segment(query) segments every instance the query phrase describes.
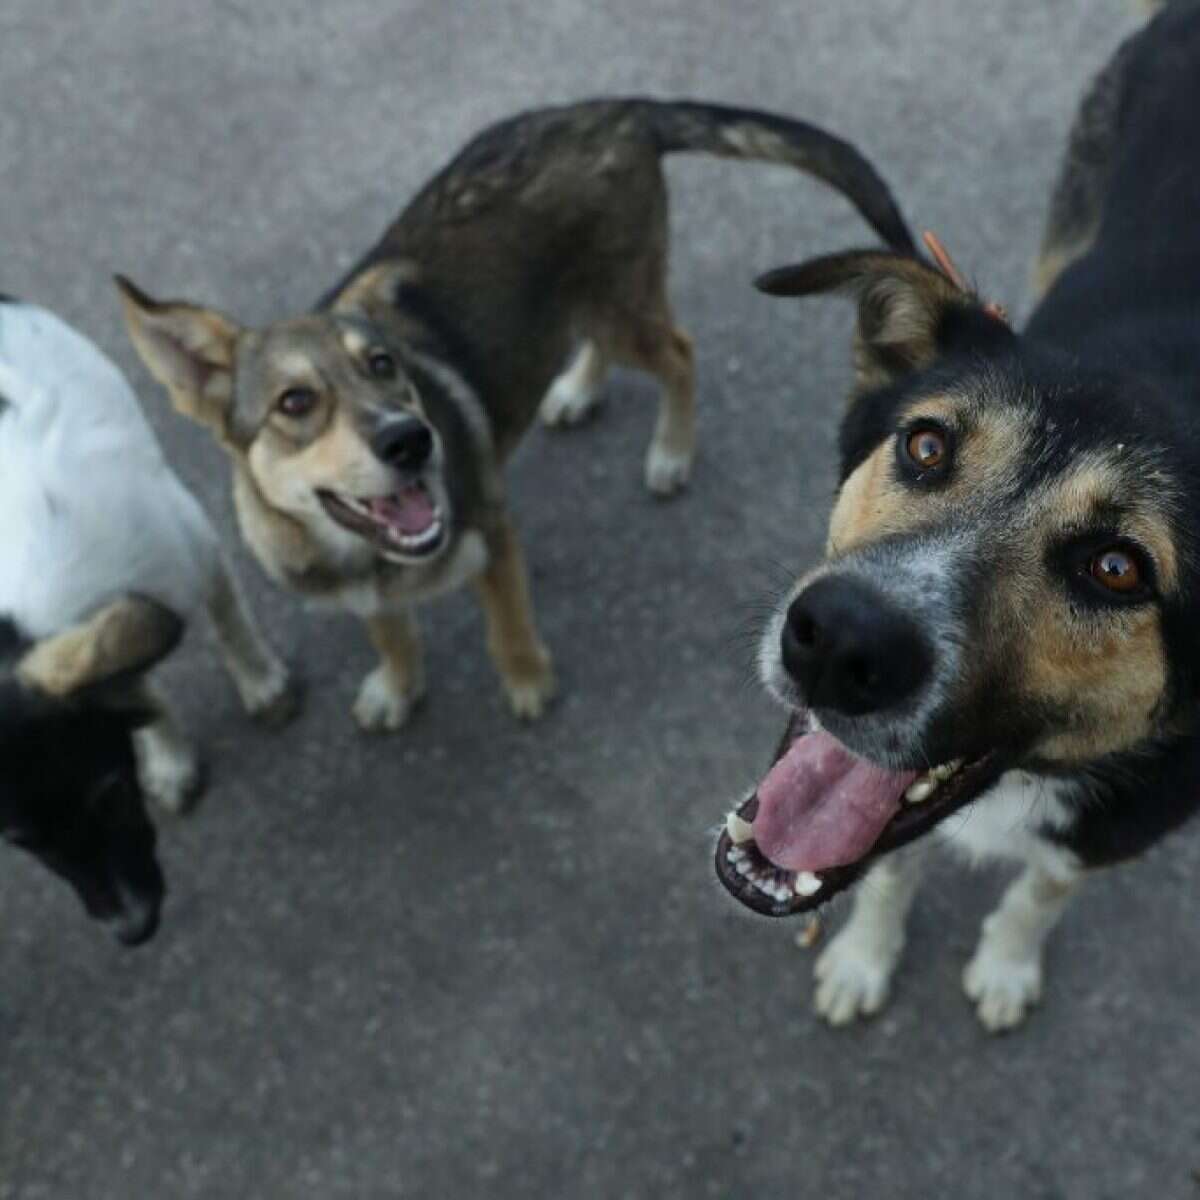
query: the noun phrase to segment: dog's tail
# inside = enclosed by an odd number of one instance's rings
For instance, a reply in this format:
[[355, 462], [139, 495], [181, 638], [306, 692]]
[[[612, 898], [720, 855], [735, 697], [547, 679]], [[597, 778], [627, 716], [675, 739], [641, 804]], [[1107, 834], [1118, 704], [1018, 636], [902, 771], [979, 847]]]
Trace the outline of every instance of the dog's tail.
[[789, 165], [821, 179], [845, 195], [889, 246], [899, 251], [915, 252], [915, 242], [887, 185], [867, 159], [849, 143], [813, 125], [766, 112], [691, 101], [647, 101], [649, 119], [662, 152], [703, 152], [725, 157], [766, 161]]

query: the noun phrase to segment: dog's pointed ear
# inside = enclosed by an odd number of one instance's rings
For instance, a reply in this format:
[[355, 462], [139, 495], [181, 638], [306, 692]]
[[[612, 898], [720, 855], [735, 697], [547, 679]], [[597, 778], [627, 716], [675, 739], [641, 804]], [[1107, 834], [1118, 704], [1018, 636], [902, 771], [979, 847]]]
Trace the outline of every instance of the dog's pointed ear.
[[173, 611], [147, 597], [130, 594], [111, 603], [85, 621], [33, 645], [17, 663], [16, 675], [26, 687], [50, 699], [68, 699], [93, 690], [120, 692], [165, 657], [180, 642], [185, 624]]
[[151, 374], [167, 389], [178, 411], [224, 435], [233, 393], [233, 372], [239, 326], [217, 311], [181, 302], [161, 302], [154, 300], [125, 277], [115, 276], [127, 326], [133, 344]]
[[756, 280], [757, 289], [774, 296], [797, 297], [836, 291], [847, 292], [858, 299], [858, 320], [855, 349], [856, 393], [861, 394], [892, 383], [907, 374], [924, 369], [944, 354], [970, 350], [986, 353], [1010, 344], [1016, 338], [997, 306], [984, 304], [979, 297], [943, 272], [914, 256], [858, 249], [772, 270]]

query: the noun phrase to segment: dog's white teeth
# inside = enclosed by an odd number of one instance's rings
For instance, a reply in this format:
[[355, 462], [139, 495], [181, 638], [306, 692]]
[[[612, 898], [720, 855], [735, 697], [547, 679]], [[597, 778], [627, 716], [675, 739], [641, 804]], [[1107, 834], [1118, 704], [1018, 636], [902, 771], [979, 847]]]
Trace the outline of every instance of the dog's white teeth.
[[736, 863], [736, 868], [739, 874], [745, 877], [750, 875], [753, 869], [752, 865], [748, 858], [744, 858]]
[[932, 768], [916, 779], [906, 790], [904, 794], [906, 800], [911, 803], [921, 803], [929, 798], [941, 784], [956, 774], [963, 764], [963, 759], [956, 759]]
[[815, 895], [822, 887], [822, 881], [815, 873], [804, 871], [797, 874], [793, 887], [796, 894], [806, 898]]
[[905, 791], [905, 799], [911, 803], [920, 803], [928, 799], [938, 787], [941, 781], [927, 774], [913, 782]]
[[735, 845], [727, 851], [726, 857], [727, 861], [733, 864], [743, 861], [746, 857], [746, 851]]
[[730, 812], [727, 818], [726, 829], [729, 837], [735, 846], [752, 840], [752, 825], [743, 819], [734, 812]]

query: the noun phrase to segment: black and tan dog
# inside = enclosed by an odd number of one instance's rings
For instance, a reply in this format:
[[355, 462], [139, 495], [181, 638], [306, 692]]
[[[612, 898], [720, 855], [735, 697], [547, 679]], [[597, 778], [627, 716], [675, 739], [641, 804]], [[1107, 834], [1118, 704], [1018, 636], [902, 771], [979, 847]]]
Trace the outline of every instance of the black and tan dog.
[[[364, 682], [353, 711], [366, 729], [397, 728], [423, 690], [419, 649], [409, 610], [412, 603], [472, 579], [484, 606], [490, 650], [515, 712], [537, 717], [554, 689], [551, 663], [534, 624], [520, 547], [505, 508], [500, 468], [539, 410], [548, 424], [576, 423], [591, 408], [610, 364], [631, 365], [657, 375], [665, 392], [645, 467], [648, 488], [665, 496], [685, 484], [694, 455], [692, 345], [673, 319], [665, 288], [668, 208], [660, 158], [673, 150], [785, 163], [816, 175], [844, 193], [892, 247], [912, 245], [884, 183], [853, 147], [811, 126], [761, 113], [697, 104], [632, 100], [590, 102], [517, 116], [482, 133], [421, 191], [374, 248], [311, 314], [251, 331], [211, 309], [154, 301], [122, 280], [126, 317], [137, 350], [181, 411], [208, 427], [232, 457], [236, 505], [243, 535], [269, 574], [292, 588], [363, 616], [383, 661]], [[579, 356], [559, 375], [575, 343]]]
[[761, 646], [766, 686], [795, 713], [775, 766], [731, 816], [717, 850], [717, 875], [743, 904], [774, 917], [810, 910], [870, 873], [847, 924], [818, 961], [817, 1009], [836, 1025], [880, 1008], [899, 957], [923, 848], [941, 840], [975, 858], [1014, 857], [1026, 867], [987, 922], [963, 983], [988, 1029], [1013, 1027], [1041, 994], [1043, 941], [1086, 872], [1136, 856], [1200, 809], [1200, 422], [1200, 4], [1180, 2], [1123, 46], [1082, 105], [1052, 208], [1038, 272], [1045, 295], [1020, 336], [955, 278], [911, 256], [852, 251], [772, 272], [760, 282], [766, 292], [790, 297], [843, 289], [857, 296], [856, 381], [841, 431], [842, 479], [831, 519], [825, 561], [799, 579], [780, 605]]

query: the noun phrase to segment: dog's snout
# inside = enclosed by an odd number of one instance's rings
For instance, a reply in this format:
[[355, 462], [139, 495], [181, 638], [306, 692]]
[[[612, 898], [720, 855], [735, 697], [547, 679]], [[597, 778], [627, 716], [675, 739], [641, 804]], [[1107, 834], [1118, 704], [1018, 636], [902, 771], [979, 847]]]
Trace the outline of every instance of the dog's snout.
[[413, 471], [422, 468], [430, 459], [433, 449], [433, 436], [429, 426], [414, 416], [389, 421], [379, 428], [371, 440], [372, 450], [378, 458], [388, 465], [402, 470]]
[[914, 622], [865, 582], [828, 575], [805, 589], [790, 605], [781, 638], [783, 665], [799, 686], [807, 703], [817, 710], [824, 708], [852, 716], [893, 708], [919, 689], [928, 679], [933, 668], [931, 651]]

